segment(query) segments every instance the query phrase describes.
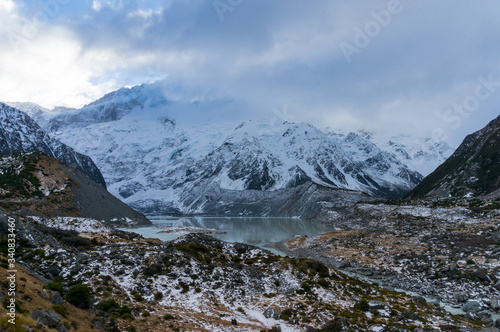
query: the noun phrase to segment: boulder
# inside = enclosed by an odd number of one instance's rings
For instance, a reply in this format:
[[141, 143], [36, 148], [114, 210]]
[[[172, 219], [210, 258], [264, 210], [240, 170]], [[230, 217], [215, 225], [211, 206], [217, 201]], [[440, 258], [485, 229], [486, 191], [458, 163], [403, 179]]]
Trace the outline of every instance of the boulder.
[[485, 320], [491, 317], [491, 315], [492, 315], [490, 311], [486, 310], [483, 310], [478, 312], [478, 316], [479, 316], [481, 320]]
[[500, 307], [499, 300], [497, 296], [492, 296], [490, 300], [490, 306], [492, 310], [496, 310], [500, 309]]
[[40, 293], [41, 297], [46, 300], [48, 299], [48, 295], [46, 290], [44, 288]]
[[482, 268], [480, 268], [475, 271], [474, 272], [474, 276], [481, 281], [486, 282], [490, 282], [491, 280], [487, 273], [486, 269]]
[[414, 320], [419, 320], [420, 318], [417, 313], [409, 309], [406, 309], [402, 312], [402, 316], [407, 319]]
[[351, 263], [348, 261], [339, 261], [335, 263], [334, 266], [335, 267], [339, 269], [346, 268], [351, 266]]
[[412, 301], [420, 303], [426, 303], [426, 299], [424, 297], [420, 296], [414, 296], [412, 299]]
[[470, 301], [463, 305], [462, 310], [465, 312], [477, 312], [480, 310], [480, 306], [478, 302], [476, 301]]
[[57, 323], [59, 324], [54, 328], [59, 332], [68, 332], [67, 328], [61, 323]]
[[321, 327], [321, 331], [341, 331], [345, 328], [349, 327], [350, 324], [346, 318], [338, 318], [336, 319], [328, 322]]
[[54, 328], [60, 323], [61, 319], [55, 312], [49, 310], [45, 310], [37, 309], [31, 313], [30, 318], [31, 318], [37, 322], [37, 324], [42, 324], [47, 326], [50, 328]]
[[367, 267], [369, 268], [361, 268], [356, 271], [359, 275], [368, 276], [373, 276], [374, 274], [374, 270], [375, 269]]
[[467, 293], [463, 292], [457, 292], [453, 294], [454, 299], [458, 301], [459, 302], [465, 302], [469, 299], [469, 295]]
[[282, 313], [276, 309], [272, 307], [268, 307], [263, 313], [264, 317], [269, 318], [267, 319], [271, 318], [277, 320], [281, 319]]
[[62, 305], [64, 301], [62, 296], [61, 295], [59, 291], [52, 291], [52, 304], [55, 305]]
[[496, 230], [498, 231], [494, 231], [492, 235], [492, 239], [497, 242], [500, 242], [500, 230]]

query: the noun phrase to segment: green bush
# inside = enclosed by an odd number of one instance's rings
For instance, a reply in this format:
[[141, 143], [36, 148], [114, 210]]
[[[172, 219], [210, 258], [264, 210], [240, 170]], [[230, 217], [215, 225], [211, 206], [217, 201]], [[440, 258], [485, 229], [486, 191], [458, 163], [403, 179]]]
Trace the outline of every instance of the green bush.
[[101, 301], [96, 305], [96, 309], [99, 310], [107, 312], [108, 311], [113, 308], [119, 309], [119, 305], [114, 299], [110, 299], [108, 300]]
[[63, 295], [64, 291], [64, 289], [62, 285], [58, 282], [52, 281], [46, 285], [46, 288], [50, 290], [57, 291], [62, 295]]
[[355, 309], [357, 309], [363, 312], [367, 312], [369, 309], [369, 305], [367, 301], [363, 299], [355, 305]]
[[132, 292], [131, 290], [131, 295], [133, 296], [136, 301], [140, 302], [144, 300], [144, 299], [137, 291], [133, 290]]
[[120, 314], [123, 316], [127, 314], [131, 314], [131, 309], [126, 305], [122, 305], [120, 308]]
[[135, 320], [135, 318], [133, 317], [131, 313], [125, 313], [127, 314], [123, 314], [121, 317], [122, 319]]
[[155, 300], [158, 301], [162, 299], [163, 298], [163, 294], [161, 292], [157, 292], [156, 294], [155, 292]]
[[81, 284], [77, 284], [70, 288], [66, 296], [66, 300], [70, 303], [79, 308], [86, 309], [90, 307], [91, 303], [90, 289], [88, 286]]

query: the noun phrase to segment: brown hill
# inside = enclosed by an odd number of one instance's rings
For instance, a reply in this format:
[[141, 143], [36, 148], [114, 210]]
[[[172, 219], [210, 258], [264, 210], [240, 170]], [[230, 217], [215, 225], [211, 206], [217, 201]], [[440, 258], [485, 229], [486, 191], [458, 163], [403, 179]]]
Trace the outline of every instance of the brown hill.
[[102, 220], [109, 224], [122, 225], [145, 225], [150, 223], [146, 217], [134, 210], [109, 193], [104, 187], [93, 180], [87, 175], [64, 164], [61, 161], [38, 152], [4, 156], [0, 158], [0, 206], [6, 210], [20, 214], [48, 217], [61, 216], [85, 217]]

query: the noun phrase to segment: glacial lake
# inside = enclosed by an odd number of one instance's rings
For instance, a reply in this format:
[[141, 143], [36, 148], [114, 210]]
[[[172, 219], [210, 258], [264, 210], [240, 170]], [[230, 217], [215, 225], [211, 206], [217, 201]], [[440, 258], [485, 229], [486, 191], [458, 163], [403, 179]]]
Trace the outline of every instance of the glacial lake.
[[209, 233], [208, 234], [223, 241], [244, 243], [260, 247], [276, 252], [264, 246], [274, 242], [289, 240], [297, 236], [315, 236], [329, 231], [325, 225], [294, 218], [238, 217], [178, 217], [156, 216], [149, 216], [148, 219], [152, 222], [152, 226], [123, 230], [137, 233], [147, 238], [156, 238], [166, 242], [188, 233], [195, 232]]

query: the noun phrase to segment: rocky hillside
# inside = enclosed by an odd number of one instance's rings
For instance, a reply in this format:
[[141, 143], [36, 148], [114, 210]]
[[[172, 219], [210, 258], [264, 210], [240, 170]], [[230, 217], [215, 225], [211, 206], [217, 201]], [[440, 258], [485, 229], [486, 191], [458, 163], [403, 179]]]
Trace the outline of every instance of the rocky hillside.
[[0, 102], [0, 155], [7, 155], [16, 153], [33, 152], [41, 152], [58, 159], [69, 166], [85, 173], [91, 178], [102, 186], [106, 187], [105, 181], [101, 173], [90, 157], [77, 152], [68, 146], [55, 139], [51, 138], [40, 126], [25, 113]]
[[[25, 269], [20, 269], [24, 279], [20, 283], [19, 316], [27, 320], [27, 326], [33, 327], [38, 319], [40, 328], [56, 327], [60, 324], [58, 331], [74, 330], [81, 331], [103, 330], [110, 331], [308, 331], [425, 331], [429, 330], [456, 331], [453, 327], [467, 328], [485, 326], [480, 322], [469, 323], [466, 319], [450, 315], [440, 308], [426, 303], [424, 299], [387, 290], [368, 282], [362, 282], [312, 259], [299, 259], [277, 256], [259, 248], [239, 243], [226, 243], [205, 235], [188, 235], [168, 243], [145, 239], [129, 233], [113, 231], [81, 234], [47, 227], [31, 219], [14, 216], [18, 221], [18, 235], [25, 240], [17, 248], [18, 261]], [[8, 216], [0, 212], [0, 229]], [[33, 275], [40, 280], [36, 286], [22, 287], [29, 283], [35, 283]], [[4, 263], [0, 267], [0, 276], [6, 275]], [[7, 287], [2, 282], [0, 288], [4, 293]], [[82, 308], [86, 313], [76, 310], [75, 306]]]
[[500, 197], [500, 116], [499, 116], [482, 129], [466, 137], [455, 153], [433, 172], [428, 176], [410, 193], [409, 197], [426, 197], [430, 196], [445, 197], [472, 197], [481, 196]]
[[7, 210], [26, 215], [33, 215], [41, 217], [85, 217], [104, 221], [108, 224], [127, 225], [150, 224], [149, 220], [107, 192], [103, 186], [97, 183], [83, 172], [74, 169], [53, 158], [38, 152], [12, 155], [0, 157], [0, 206]]

